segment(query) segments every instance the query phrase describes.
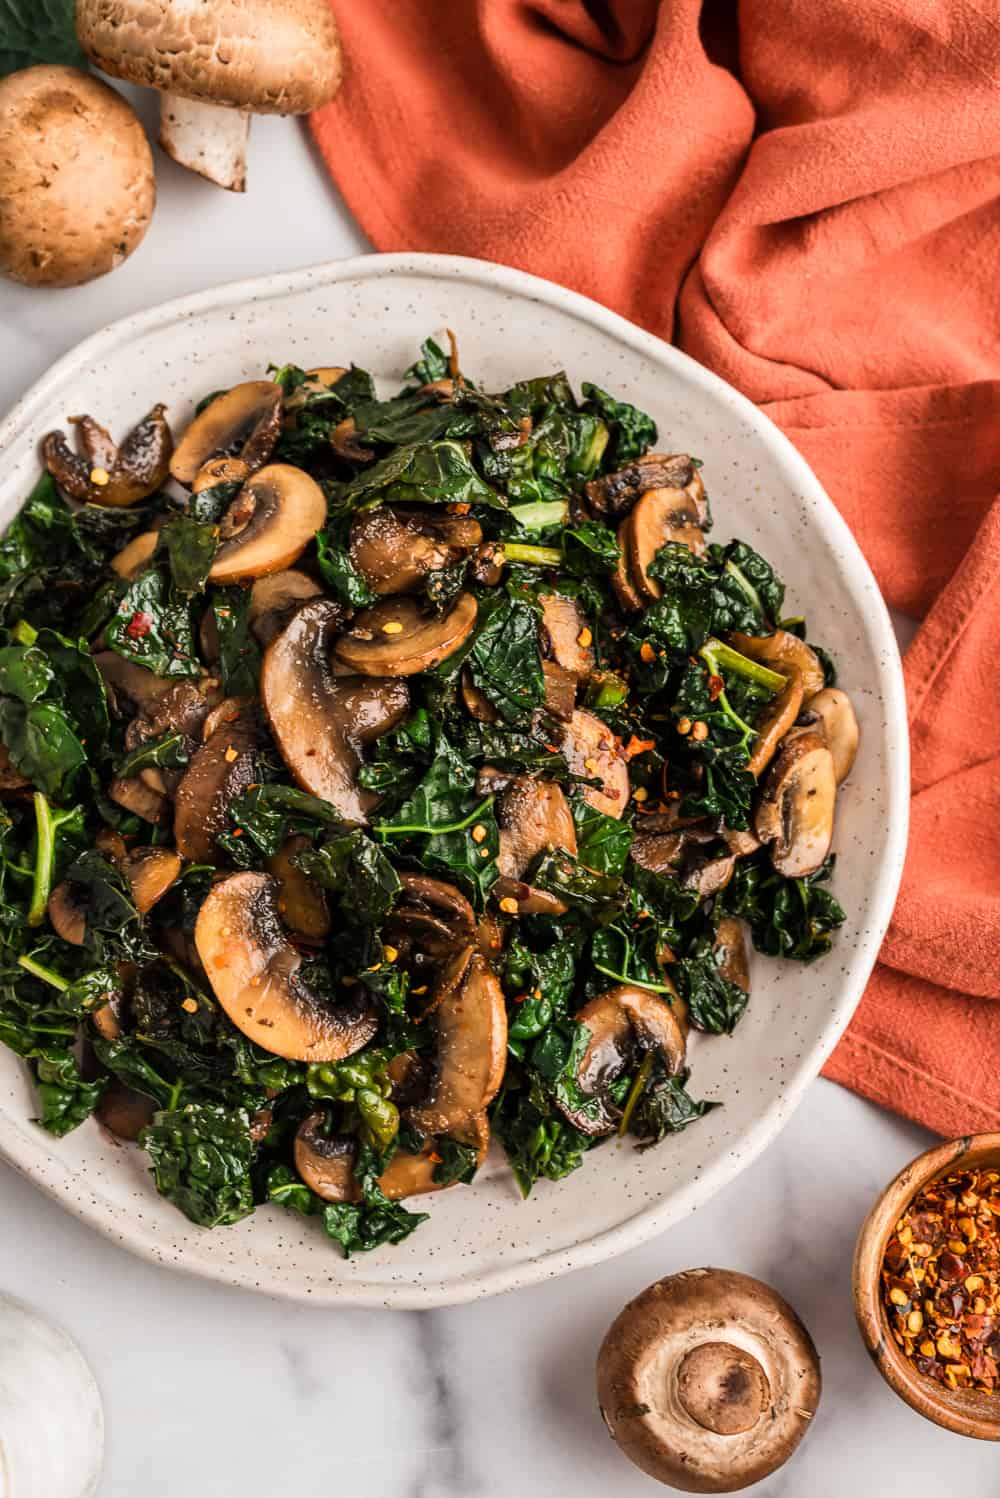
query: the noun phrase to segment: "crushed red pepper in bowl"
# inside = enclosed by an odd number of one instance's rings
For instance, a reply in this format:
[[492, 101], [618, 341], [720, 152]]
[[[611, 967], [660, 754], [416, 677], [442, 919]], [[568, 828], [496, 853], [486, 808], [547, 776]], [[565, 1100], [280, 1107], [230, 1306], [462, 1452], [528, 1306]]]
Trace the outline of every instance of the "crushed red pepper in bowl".
[[915, 1196], [898, 1219], [886, 1245], [881, 1272], [881, 1292], [887, 1323], [897, 1344], [919, 1373], [953, 1390], [965, 1389], [1000, 1394], [1000, 1171], [990, 1168], [972, 1168], [930, 1180]]

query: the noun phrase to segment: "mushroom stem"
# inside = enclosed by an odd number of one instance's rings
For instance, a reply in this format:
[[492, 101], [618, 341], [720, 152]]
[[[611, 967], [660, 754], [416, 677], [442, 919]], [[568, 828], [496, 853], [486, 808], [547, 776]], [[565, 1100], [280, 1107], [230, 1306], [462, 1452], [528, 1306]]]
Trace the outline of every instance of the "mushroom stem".
[[161, 146], [174, 161], [228, 190], [242, 193], [245, 189], [247, 144], [251, 119], [250, 112], [180, 97], [166, 92], [162, 97], [159, 139]]

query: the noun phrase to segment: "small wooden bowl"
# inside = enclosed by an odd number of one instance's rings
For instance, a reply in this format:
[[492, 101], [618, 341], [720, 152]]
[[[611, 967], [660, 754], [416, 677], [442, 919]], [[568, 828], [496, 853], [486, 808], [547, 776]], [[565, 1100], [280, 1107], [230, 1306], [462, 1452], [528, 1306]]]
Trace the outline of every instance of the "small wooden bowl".
[[955, 1433], [985, 1440], [1000, 1440], [1000, 1394], [969, 1390], [952, 1390], [919, 1373], [892, 1337], [882, 1302], [880, 1275], [884, 1253], [895, 1224], [918, 1192], [934, 1178], [984, 1166], [1000, 1169], [1000, 1133], [983, 1133], [944, 1143], [917, 1157], [898, 1174], [875, 1203], [863, 1225], [856, 1246], [853, 1270], [853, 1297], [859, 1329], [874, 1362], [889, 1386], [918, 1413]]

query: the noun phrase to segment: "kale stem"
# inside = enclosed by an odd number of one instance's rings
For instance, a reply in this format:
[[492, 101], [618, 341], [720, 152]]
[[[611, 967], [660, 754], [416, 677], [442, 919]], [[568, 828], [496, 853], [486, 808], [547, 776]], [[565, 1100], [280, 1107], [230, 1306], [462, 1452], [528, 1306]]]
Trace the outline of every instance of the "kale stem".
[[667, 994], [674, 996], [676, 992], [672, 985], [662, 984], [626, 973], [619, 973], [610, 968], [597, 963], [593, 963], [595, 970], [619, 982], [642, 988], [654, 992]]
[[727, 671], [739, 676], [761, 687], [773, 696], [783, 690], [787, 684], [785, 677], [742, 654], [714, 637], [707, 640], [698, 653], [713, 674], [724, 675]]
[[53, 873], [55, 845], [55, 826], [45, 794], [36, 791], [33, 796], [37, 831], [37, 846], [31, 903], [27, 915], [27, 924], [32, 927], [40, 925], [45, 917]]
[[37, 962], [31, 956], [23, 955], [17, 959], [19, 965], [25, 970], [59, 991], [63, 992], [69, 988], [70, 984], [56, 973]]
[[459, 821], [443, 826], [432, 826], [425, 824], [407, 824], [403, 825], [383, 824], [373, 824], [372, 830], [382, 837], [390, 837], [408, 834], [422, 833], [437, 836], [463, 830], [471, 824], [486, 810], [492, 805], [495, 797], [491, 794], [465, 817]]
[[619, 1137], [623, 1137], [627, 1131], [632, 1115], [642, 1093], [646, 1088], [652, 1069], [654, 1057], [654, 1051], [648, 1050], [630, 1090], [618, 1128]]
[[556, 566], [562, 563], [562, 552], [556, 548], [512, 542], [502, 542], [503, 555], [506, 561], [523, 563], [542, 566]]
[[727, 560], [724, 565], [724, 569], [734, 580], [743, 592], [761, 620], [767, 617], [760, 597], [756, 589], [740, 568], [731, 560]]
[[568, 518], [568, 504], [564, 499], [551, 501], [535, 501], [511, 508], [510, 515], [524, 530], [539, 531], [565, 524]]

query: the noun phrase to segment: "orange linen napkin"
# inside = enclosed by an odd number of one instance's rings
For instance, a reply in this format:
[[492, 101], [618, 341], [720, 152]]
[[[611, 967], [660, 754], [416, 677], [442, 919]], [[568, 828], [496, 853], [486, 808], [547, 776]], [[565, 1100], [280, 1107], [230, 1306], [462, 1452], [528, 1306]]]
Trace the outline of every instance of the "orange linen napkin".
[[914, 754], [911, 844], [900, 898], [880, 961], [850, 1030], [828, 1065], [826, 1075], [945, 1134], [1000, 1126], [1000, 829], [1000, 421], [1000, 10], [986, 0], [593, 0], [334, 0], [349, 67], [342, 95], [312, 119], [316, 139], [352, 211], [379, 249], [451, 251], [516, 265], [584, 292], [681, 346], [758, 401], [804, 453], [853, 528], [891, 605], [926, 618], [906, 660]]

